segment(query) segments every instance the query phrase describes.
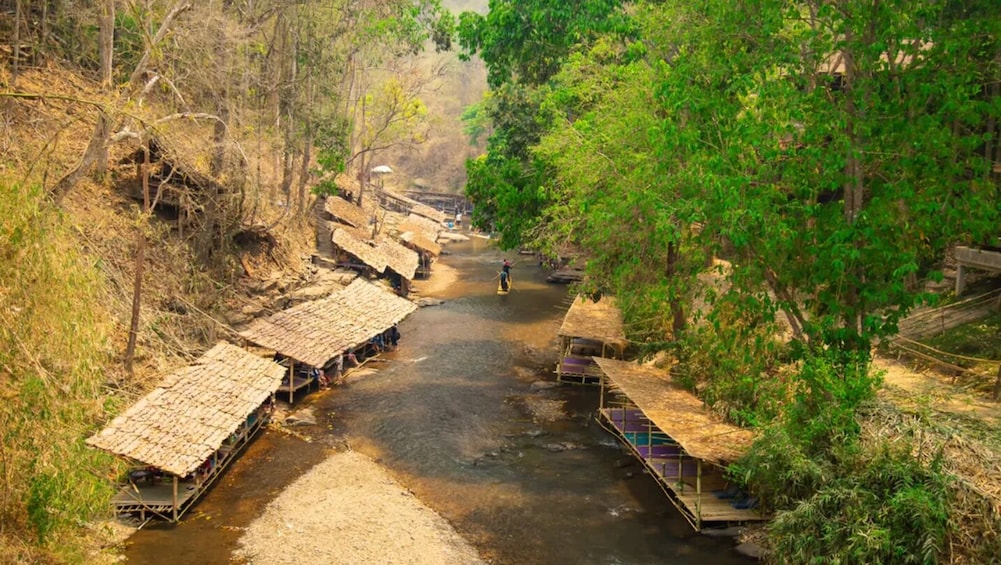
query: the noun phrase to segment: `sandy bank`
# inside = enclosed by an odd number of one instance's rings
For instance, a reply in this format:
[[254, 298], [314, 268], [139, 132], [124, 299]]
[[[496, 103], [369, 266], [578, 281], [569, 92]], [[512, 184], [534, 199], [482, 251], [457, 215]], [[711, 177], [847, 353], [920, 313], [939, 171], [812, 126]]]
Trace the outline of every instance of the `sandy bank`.
[[249, 563], [274, 564], [326, 563], [331, 564], [379, 563], [384, 564], [468, 564], [483, 563], [474, 549], [442, 517], [426, 506], [370, 459], [353, 451], [336, 453], [301, 477], [281, 493], [248, 528], [240, 540], [241, 547], [233, 553], [235, 558]]

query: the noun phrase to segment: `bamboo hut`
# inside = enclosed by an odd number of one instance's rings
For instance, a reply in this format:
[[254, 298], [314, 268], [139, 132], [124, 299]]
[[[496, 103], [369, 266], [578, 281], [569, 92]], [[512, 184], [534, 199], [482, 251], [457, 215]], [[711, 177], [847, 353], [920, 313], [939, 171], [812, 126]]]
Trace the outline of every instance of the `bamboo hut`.
[[707, 526], [765, 520], [754, 508], [755, 501], [735, 492], [725, 478], [724, 467], [744, 454], [753, 441], [753, 434], [748, 430], [721, 422], [710, 413], [699, 399], [672, 383], [668, 372], [657, 368], [613, 359], [594, 358], [602, 372], [598, 419], [600, 424], [619, 439], [644, 465], [673, 503], [698, 532]]
[[[393, 240], [386, 238], [381, 238], [374, 240], [364, 238], [359, 232], [343, 227], [335, 229], [332, 235], [333, 245], [352, 258], [369, 268], [377, 275], [383, 274], [388, 269], [395, 273], [393, 283], [401, 296], [406, 296], [409, 291], [409, 286], [415, 275], [420, 262], [419, 253]], [[358, 263], [348, 263], [352, 266], [358, 268]]]
[[388, 258], [383, 251], [379, 250], [374, 242], [364, 238], [358, 231], [338, 226], [332, 233], [332, 243], [342, 252], [338, 260], [338, 265], [361, 270], [368, 268], [376, 275], [383, 273], [388, 264]]
[[393, 282], [398, 285], [397, 290], [400, 296], [408, 296], [410, 283], [414, 278], [420, 262], [420, 256], [418, 252], [396, 241], [386, 238], [382, 238], [377, 241], [376, 247], [385, 256], [388, 269], [395, 273], [399, 280]]
[[344, 199], [339, 197], [327, 197], [324, 203], [324, 211], [334, 220], [340, 223], [359, 229], [364, 229], [369, 225], [370, 221], [369, 215], [363, 208]]
[[404, 221], [399, 224], [398, 229], [401, 232], [412, 232], [421, 234], [429, 240], [433, 242], [437, 242], [442, 228], [441, 224], [424, 217], [414, 214], [410, 214]]
[[421, 232], [406, 231], [399, 234], [399, 239], [403, 244], [417, 252], [419, 260], [415, 276], [429, 277], [431, 273], [431, 267], [436, 258], [441, 252], [441, 246]]
[[273, 395], [282, 380], [284, 369], [272, 361], [255, 356], [234, 345], [220, 342], [191, 365], [170, 373], [160, 384], [96, 434], [85, 440], [88, 445], [125, 458], [142, 467], [129, 473], [129, 482], [111, 501], [117, 513], [137, 513], [143, 521], [153, 516], [176, 522], [218, 477], [269, 418]]
[[578, 295], [573, 301], [565, 316], [558, 333], [560, 353], [556, 369], [557, 381], [579, 384], [598, 384], [602, 373], [595, 363], [593, 357], [621, 358], [627, 343], [625, 336], [621, 313], [614, 298], [605, 295], [597, 302]]
[[324, 367], [330, 359], [365, 345], [374, 337], [381, 334], [402, 320], [417, 308], [415, 304], [390, 292], [378, 284], [360, 278], [325, 299], [304, 303], [256, 321], [240, 334], [245, 340], [275, 351], [289, 359], [289, 378], [283, 381], [279, 391], [288, 393], [289, 403], [293, 401], [295, 392], [312, 386], [314, 379], [308, 375], [303, 376], [295, 370], [296, 362], [315, 368]]

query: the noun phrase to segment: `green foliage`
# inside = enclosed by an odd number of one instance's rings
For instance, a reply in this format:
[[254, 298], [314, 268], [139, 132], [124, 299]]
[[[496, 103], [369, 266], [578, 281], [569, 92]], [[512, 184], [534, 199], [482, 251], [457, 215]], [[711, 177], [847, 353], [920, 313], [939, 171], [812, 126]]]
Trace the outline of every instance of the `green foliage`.
[[764, 430], [747, 455], [731, 467], [731, 472], [761, 497], [763, 507], [777, 512], [768, 530], [772, 560], [781, 563], [936, 563], [944, 554], [949, 527], [949, 482], [938, 457], [927, 463], [915, 456], [916, 442], [906, 436], [871, 446], [861, 442], [857, 413], [873, 396], [873, 380], [862, 364], [846, 364], [838, 351], [825, 355], [809, 356], [801, 361], [797, 383], [787, 410]]
[[780, 332], [773, 320], [773, 305], [765, 297], [728, 293], [721, 298], [711, 301], [712, 307], [703, 322], [697, 323], [680, 336], [677, 353], [680, 362], [678, 372], [685, 375], [706, 403], [735, 423], [751, 427], [766, 425], [777, 417], [788, 399], [791, 383], [778, 372], [779, 365], [788, 361], [786, 349], [775, 336]]
[[101, 276], [79, 251], [63, 218], [47, 203], [41, 189], [0, 182], [0, 263], [0, 365], [4, 373], [0, 391], [5, 399], [0, 405], [0, 488], [0, 520], [6, 525], [8, 534], [55, 545], [68, 552], [76, 544], [71, 535], [77, 526], [106, 508], [111, 483], [102, 480], [103, 470], [116, 466], [110, 457], [84, 446], [82, 441], [103, 415], [101, 386], [105, 378], [101, 368], [108, 358], [106, 315], [100, 306]]
[[564, 59], [575, 46], [585, 43], [596, 35], [608, 31], [625, 31], [626, 20], [620, 12], [622, 2], [618, 0], [581, 0], [574, 2], [555, 0], [490, 0], [488, 14], [484, 16], [470, 12], [460, 14], [458, 29], [459, 40], [466, 57], [476, 54], [488, 65], [488, 82], [491, 87], [497, 87], [510, 80], [532, 85], [541, 85], [557, 72]]
[[915, 459], [907, 442], [899, 446], [885, 445], [841, 463], [852, 470], [817, 488], [816, 492], [789, 511], [780, 513], [769, 527], [775, 561], [781, 563], [849, 563], [898, 564], [907, 563], [934, 564], [947, 554], [945, 542], [950, 528], [948, 508], [948, 477], [941, 469], [939, 459], [925, 465]]
[[625, 32], [625, 21], [618, 0], [590, 0], [578, 2], [492, 0], [487, 16], [467, 12], [460, 15], [458, 35], [466, 57], [476, 53], [487, 63], [488, 82], [494, 89], [484, 106], [493, 125], [484, 166], [467, 166], [468, 183], [466, 192], [478, 210], [472, 219], [478, 227], [501, 229], [503, 246], [515, 247], [533, 239], [537, 228], [553, 222], [543, 211], [554, 203], [563, 204], [552, 193], [559, 188], [545, 182], [554, 172], [544, 159], [533, 159], [530, 150], [547, 126], [548, 112], [539, 112], [546, 92], [542, 88], [556, 72], [574, 49], [585, 47], [603, 30]]

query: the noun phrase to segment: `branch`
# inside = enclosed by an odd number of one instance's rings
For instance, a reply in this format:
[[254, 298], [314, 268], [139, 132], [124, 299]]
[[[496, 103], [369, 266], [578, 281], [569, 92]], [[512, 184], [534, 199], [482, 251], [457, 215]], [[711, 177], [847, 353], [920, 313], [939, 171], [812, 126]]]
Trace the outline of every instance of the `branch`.
[[[162, 23], [154, 37], [149, 39], [142, 57], [130, 77], [129, 83], [135, 86], [138, 82], [140, 77], [144, 74], [154, 47], [163, 39], [175, 18], [185, 11], [191, 8], [191, 4], [187, 3], [182, 0], [178, 2], [164, 18]], [[133, 11], [135, 11], [134, 4]]]

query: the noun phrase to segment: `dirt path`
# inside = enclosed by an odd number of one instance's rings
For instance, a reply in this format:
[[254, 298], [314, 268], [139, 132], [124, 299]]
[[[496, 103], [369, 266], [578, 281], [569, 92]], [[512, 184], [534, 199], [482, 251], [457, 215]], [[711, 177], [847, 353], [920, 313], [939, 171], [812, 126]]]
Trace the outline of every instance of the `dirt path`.
[[873, 362], [874, 368], [883, 372], [884, 384], [880, 392], [881, 396], [906, 410], [914, 410], [922, 407], [967, 418], [975, 418], [992, 427], [1001, 426], [1001, 405], [989, 401], [980, 396], [968, 393], [949, 383], [945, 377], [931, 373], [918, 372], [899, 361], [877, 357]]

